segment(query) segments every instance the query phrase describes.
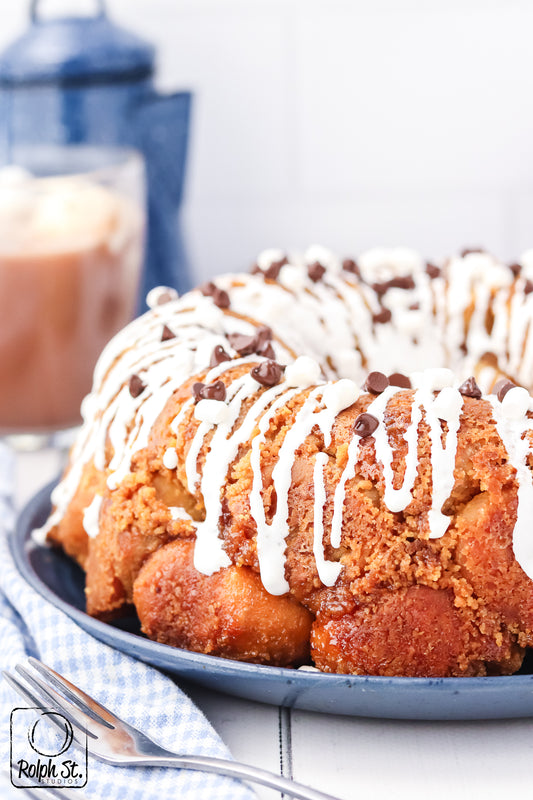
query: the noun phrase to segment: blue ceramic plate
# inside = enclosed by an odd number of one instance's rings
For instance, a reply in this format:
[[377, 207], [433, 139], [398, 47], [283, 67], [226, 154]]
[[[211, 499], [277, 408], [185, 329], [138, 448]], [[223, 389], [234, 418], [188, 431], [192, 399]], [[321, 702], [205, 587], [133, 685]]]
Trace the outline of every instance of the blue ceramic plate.
[[394, 678], [336, 675], [248, 664], [185, 651], [148, 640], [140, 634], [138, 620], [132, 616], [112, 625], [91, 618], [84, 611], [84, 576], [76, 564], [58, 550], [37, 545], [31, 539], [31, 530], [43, 524], [50, 510], [50, 485], [36, 495], [23, 511], [11, 541], [12, 551], [19, 570], [29, 584], [46, 599], [62, 610], [93, 636], [117, 649], [175, 675], [222, 692], [265, 703], [325, 713], [397, 719], [453, 720], [514, 718], [533, 716], [533, 659], [530, 654], [521, 673], [506, 677], [428, 679], [420, 678]]

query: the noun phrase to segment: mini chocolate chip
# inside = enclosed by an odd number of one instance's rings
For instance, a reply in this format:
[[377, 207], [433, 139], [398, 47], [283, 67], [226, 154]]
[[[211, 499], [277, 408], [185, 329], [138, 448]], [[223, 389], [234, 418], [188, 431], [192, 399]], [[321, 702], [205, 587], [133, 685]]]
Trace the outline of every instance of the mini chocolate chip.
[[173, 331], [166, 325], [164, 325], [163, 328], [162, 332], [161, 339], [162, 342], [170, 340], [176, 337]]
[[253, 274], [262, 274], [262, 270], [261, 269], [257, 263], [254, 263], [250, 269], [250, 273]]
[[462, 250], [460, 254], [463, 258], [471, 254], [475, 254], [487, 252], [482, 248], [480, 247], [475, 247], [473, 248], [466, 248]]
[[129, 390], [130, 394], [133, 398], [137, 398], [144, 390], [146, 386], [138, 375], [134, 374], [130, 376], [129, 385]]
[[276, 281], [278, 277], [282, 267], [288, 263], [288, 258], [284, 257], [280, 260], [272, 262], [268, 268], [264, 272], [264, 277], [270, 280]]
[[192, 392], [196, 401], [203, 399], [213, 399], [219, 401], [225, 400], [226, 396], [226, 388], [224, 382], [219, 380], [210, 385], [199, 382], [194, 383], [192, 387]]
[[347, 258], [343, 260], [342, 265], [342, 269], [347, 272], [355, 274], [357, 277], [361, 277], [360, 270], [356, 262], [352, 259]]
[[522, 269], [522, 265], [518, 263], [513, 263], [509, 265], [509, 268], [515, 278], [519, 275]]
[[401, 276], [395, 277], [385, 282], [377, 283], [372, 284], [372, 287], [376, 293], [380, 298], [391, 288], [397, 288], [405, 290], [413, 290], [416, 285], [414, 279], [410, 274], [406, 276]]
[[441, 276], [441, 269], [437, 266], [427, 261], [426, 266], [426, 272], [431, 279], [435, 279]]
[[216, 287], [214, 292], [212, 294], [212, 298], [215, 305], [220, 308], [223, 309], [229, 308], [230, 304], [230, 299], [228, 294], [226, 291]]
[[271, 328], [265, 325], [257, 328], [256, 335], [257, 339], [260, 344], [267, 341], [271, 340], [273, 335]]
[[476, 399], [480, 399], [482, 395], [481, 391], [475, 380], [473, 376], [463, 382], [459, 388], [459, 392], [464, 396]]
[[156, 306], [163, 305], [176, 299], [177, 295], [172, 292], [173, 291], [167, 290], [163, 290], [157, 297]]
[[250, 374], [260, 384], [264, 386], [273, 386], [279, 383], [284, 370], [283, 367], [273, 360], [267, 360], [253, 367]]
[[250, 336], [236, 333], [226, 335], [231, 346], [238, 352], [240, 356], [245, 356], [254, 353], [257, 345], [257, 338], [254, 336]]
[[406, 276], [400, 276], [393, 278], [388, 282], [389, 288], [397, 288], [405, 290], [413, 290], [416, 285], [414, 279], [411, 274]]
[[525, 295], [527, 295], [533, 292], [533, 283], [529, 278], [526, 282], [523, 290]]
[[192, 393], [194, 397], [196, 402], [198, 402], [201, 398], [202, 400], [202, 392], [205, 387], [205, 384], [201, 382], [195, 382], [192, 386]]
[[203, 398], [208, 399], [213, 399], [219, 401], [225, 400], [226, 396], [226, 389], [225, 385], [222, 380], [218, 380], [211, 385], [205, 387], [202, 393]]
[[364, 390], [377, 395], [382, 393], [389, 385], [389, 381], [386, 375], [378, 371], [373, 371], [368, 374], [364, 387]]
[[204, 296], [212, 297], [214, 304], [221, 309], [228, 308], [230, 304], [230, 301], [228, 293], [216, 286], [213, 282], [209, 281], [201, 285], [199, 288]]
[[209, 281], [210, 282], [206, 282], [199, 287], [200, 292], [205, 296], [212, 296], [215, 291], [216, 291], [217, 287], [213, 282]]
[[385, 324], [389, 322], [392, 318], [392, 314], [390, 310], [383, 307], [378, 313], [374, 314], [372, 318], [374, 324]]
[[378, 419], [371, 414], [365, 412], [359, 415], [355, 420], [353, 428], [354, 433], [362, 438], [365, 438], [372, 435], [379, 425]]
[[382, 283], [376, 283], [372, 284], [372, 288], [380, 298], [384, 296], [388, 290], [389, 286], [389, 282], [384, 282]]
[[323, 277], [326, 272], [326, 269], [320, 262], [316, 261], [307, 266], [307, 272], [309, 277], [311, 281], [315, 282], [319, 282]]
[[502, 402], [506, 394], [512, 389], [516, 387], [516, 384], [509, 380], [505, 378], [498, 380], [494, 386], [492, 393], [497, 395], [498, 401]]
[[227, 353], [221, 345], [217, 345], [214, 349], [210, 361], [210, 366], [211, 368], [219, 365], [220, 363], [231, 360], [231, 356]]
[[417, 302], [410, 305], [408, 306], [409, 310], [416, 311], [420, 309], [420, 303]]
[[266, 358], [271, 359], [275, 359], [276, 355], [274, 349], [270, 341], [264, 341], [266, 342], [259, 343], [256, 349], [257, 354]]
[[394, 386], [406, 389], [411, 389], [412, 387], [411, 381], [408, 376], [401, 373], [393, 373], [388, 376], [389, 385]]

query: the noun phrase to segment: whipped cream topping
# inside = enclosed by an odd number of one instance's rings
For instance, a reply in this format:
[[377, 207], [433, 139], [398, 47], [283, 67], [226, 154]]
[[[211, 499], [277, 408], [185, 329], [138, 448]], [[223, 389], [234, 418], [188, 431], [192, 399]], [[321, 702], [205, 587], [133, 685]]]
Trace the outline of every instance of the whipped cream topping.
[[[122, 331], [106, 346], [95, 371], [93, 390], [83, 403], [84, 422], [72, 453], [70, 469], [53, 494], [54, 511], [47, 525], [48, 530], [60, 520], [76, 491], [85, 463], [106, 471], [108, 490], [116, 489], [130, 470], [132, 457], [148, 444], [154, 423], [175, 391], [189, 378], [208, 369], [202, 380], [209, 385], [225, 374], [229, 366], [252, 365], [266, 358], [255, 353], [241, 354], [229, 345], [228, 333], [252, 337], [266, 324], [272, 331], [271, 343], [276, 361], [286, 368], [278, 384], [262, 388], [247, 371], [227, 384], [225, 399], [186, 400], [169, 428], [176, 432], [193, 417], [198, 422], [184, 465], [189, 492], [203, 495], [205, 520], [192, 523], [196, 531], [195, 566], [206, 575], [230, 564], [220, 534], [225, 479], [242, 445], [250, 440], [251, 491], [249, 508], [257, 529], [257, 552], [263, 585], [273, 594], [286, 593], [285, 556], [292, 471], [298, 449], [314, 430], [321, 434], [324, 450], [329, 446], [338, 414], [356, 402], [367, 374], [373, 370], [412, 375], [411, 420], [403, 436], [407, 445], [402, 483], [399, 487], [393, 468], [394, 456], [386, 425], [388, 403], [401, 388], [392, 385], [373, 399], [367, 410], [379, 423], [372, 435], [377, 459], [383, 468], [385, 506], [394, 514], [405, 510], [411, 501], [418, 470], [418, 425], [424, 419], [429, 431], [433, 485], [428, 517], [429, 537], [443, 537], [452, 521], [442, 510], [453, 489], [457, 441], [464, 400], [457, 387], [473, 374], [483, 392], [489, 391], [498, 373], [508, 375], [525, 388], [513, 388], [501, 399], [489, 396], [498, 432], [506, 447], [520, 487], [514, 553], [525, 572], [533, 578], [533, 540], [528, 527], [533, 509], [533, 490], [527, 459], [531, 452], [529, 441], [533, 360], [533, 292], [526, 292], [526, 278], [481, 252], [450, 260], [432, 275], [419, 255], [407, 249], [374, 250], [362, 255], [357, 263], [360, 273], [345, 270], [337, 257], [317, 246], [279, 266], [277, 279], [262, 274], [220, 276], [215, 287], [228, 293], [229, 308], [221, 308], [197, 289], [180, 298], [165, 286], [151, 292], [149, 312]], [[329, 456], [317, 451], [313, 471], [313, 554], [322, 583], [332, 586], [342, 568], [340, 561], [326, 559], [325, 548], [329, 543], [334, 552], [341, 544], [346, 487], [357, 474], [363, 440], [354, 433], [348, 444], [345, 466], [329, 500], [326, 488]], [[262, 453], [274, 415], [291, 399], [300, 397], [300, 406], [282, 442], [271, 479], [278, 503], [268, 520], [263, 498]], [[96, 499], [85, 512], [84, 523], [90, 536], [97, 535], [99, 503]], [[256, 262], [262, 271], [285, 260], [284, 252], [272, 250], [263, 252]], [[163, 453], [163, 466], [173, 471], [183, 456], [170, 448]], [[232, 358], [209, 369], [212, 353], [218, 345]], [[138, 377], [143, 390], [133, 396], [129, 385], [132, 374]], [[332, 503], [331, 526], [325, 525], [327, 502]], [[319, 277], [309, 267], [317, 262], [326, 269]], [[163, 325], [175, 335], [162, 341]], [[111, 445], [112, 458], [106, 462], [106, 445]], [[171, 519], [182, 518], [173, 506]]]

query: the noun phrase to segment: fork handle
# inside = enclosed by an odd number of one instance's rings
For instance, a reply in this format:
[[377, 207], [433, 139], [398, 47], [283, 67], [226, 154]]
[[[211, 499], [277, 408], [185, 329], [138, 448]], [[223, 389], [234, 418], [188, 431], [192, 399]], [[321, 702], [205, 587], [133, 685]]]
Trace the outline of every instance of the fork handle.
[[[284, 777], [250, 765], [206, 756], [182, 756], [171, 754], [167, 756], [152, 756], [135, 758], [135, 766], [149, 766], [176, 767], [220, 774], [259, 784], [281, 792], [298, 800], [340, 800], [338, 798], [293, 781]], [[130, 760], [127, 765], [133, 765]]]

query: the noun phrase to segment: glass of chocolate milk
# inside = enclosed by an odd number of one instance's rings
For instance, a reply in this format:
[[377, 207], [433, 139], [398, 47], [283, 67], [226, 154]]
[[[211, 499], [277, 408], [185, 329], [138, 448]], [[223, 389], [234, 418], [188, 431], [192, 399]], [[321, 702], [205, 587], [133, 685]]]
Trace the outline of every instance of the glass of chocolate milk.
[[27, 448], [47, 441], [53, 433], [79, 425], [81, 400], [90, 390], [95, 361], [108, 340], [135, 315], [144, 250], [145, 208], [144, 166], [141, 157], [133, 151], [73, 146], [36, 149], [18, 153], [14, 165], [0, 168], [0, 435]]

